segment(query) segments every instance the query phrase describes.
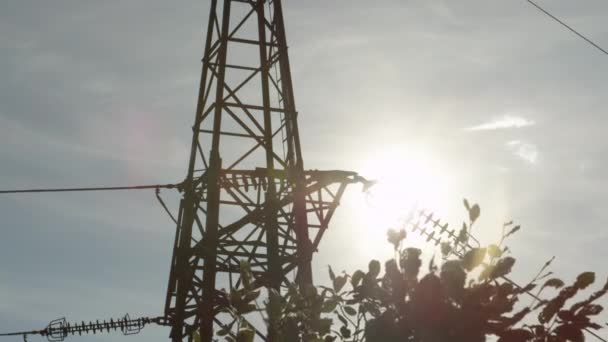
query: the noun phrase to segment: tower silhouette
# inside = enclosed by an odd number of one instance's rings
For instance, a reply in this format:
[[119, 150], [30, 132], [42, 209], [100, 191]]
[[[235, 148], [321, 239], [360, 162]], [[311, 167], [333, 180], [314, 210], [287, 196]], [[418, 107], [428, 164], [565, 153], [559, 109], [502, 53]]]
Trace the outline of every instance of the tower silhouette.
[[[251, 267], [256, 286], [281, 290], [281, 284], [294, 275], [299, 284], [312, 283], [311, 259], [348, 184], [366, 181], [353, 172], [339, 171], [305, 171], [299, 135], [298, 118], [294, 96], [281, 1], [277, 0], [212, 0], [204, 50], [202, 73], [194, 123], [190, 159], [186, 178], [181, 187], [182, 193], [165, 307], [165, 316], [172, 325], [171, 338], [178, 342], [200, 329], [201, 341], [212, 341], [215, 326], [231, 326], [217, 316], [228, 303], [221, 288], [239, 289], [243, 285], [239, 274], [241, 261], [247, 261]], [[259, 336], [265, 336], [264, 331], [258, 331]]]

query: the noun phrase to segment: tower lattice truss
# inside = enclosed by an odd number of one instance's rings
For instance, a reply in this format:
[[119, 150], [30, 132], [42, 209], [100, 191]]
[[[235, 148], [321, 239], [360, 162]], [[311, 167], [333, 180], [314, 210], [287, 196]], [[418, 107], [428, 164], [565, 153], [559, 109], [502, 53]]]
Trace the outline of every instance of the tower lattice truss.
[[[223, 289], [238, 290], [242, 285], [239, 274], [241, 261], [250, 263], [257, 286], [278, 289], [294, 275], [300, 284], [312, 283], [311, 259], [348, 184], [366, 181], [353, 172], [341, 171], [305, 171], [303, 162], [281, 2], [277, 0], [212, 0], [207, 30], [199, 95], [196, 112], [188, 171], [183, 185], [164, 315], [172, 326], [171, 337], [175, 342], [186, 338], [199, 328], [202, 341], [212, 341], [213, 331], [231, 325], [220, 313], [227, 304]], [[259, 336], [265, 339], [263, 327], [258, 330]]]

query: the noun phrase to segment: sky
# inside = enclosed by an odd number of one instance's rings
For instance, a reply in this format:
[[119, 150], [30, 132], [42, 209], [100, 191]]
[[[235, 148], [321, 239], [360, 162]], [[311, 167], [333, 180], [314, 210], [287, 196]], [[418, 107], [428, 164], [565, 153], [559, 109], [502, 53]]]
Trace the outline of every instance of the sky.
[[[607, 275], [605, 271], [608, 213], [603, 207], [608, 199], [608, 140], [604, 138], [608, 104], [608, 58], [523, 1], [437, 0], [306, 0], [284, 0], [286, 24], [304, 157], [307, 168], [355, 170], [370, 178], [384, 178], [384, 193], [394, 201], [366, 197], [356, 186], [347, 192], [315, 259], [315, 279], [326, 281], [326, 264], [338, 271], [364, 268], [370, 258], [386, 258], [385, 234], [392, 220], [419, 202], [457, 227], [464, 218], [463, 196], [483, 208], [477, 234], [486, 244], [494, 241], [503, 222], [513, 219], [523, 228], [509, 244], [519, 260], [512, 277], [523, 282], [532, 277], [544, 262], [555, 254], [553, 270], [567, 281], [583, 270], [595, 270], [600, 283]], [[176, 183], [185, 177], [209, 1], [58, 1], [6, 0], [0, 7], [0, 189], [16, 188]], [[0, 196], [0, 332], [41, 328], [60, 316], [75, 321], [162, 313], [175, 227], [150, 192]], [[603, 46], [608, 46], [608, 3], [602, 0], [541, 0], [537, 2]], [[169, 331], [163, 328], [149, 328], [129, 341], [165, 338]], [[82, 338], [91, 341], [127, 341], [120, 334]], [[172, 208], [177, 206], [178, 194], [167, 190], [162, 195]]]

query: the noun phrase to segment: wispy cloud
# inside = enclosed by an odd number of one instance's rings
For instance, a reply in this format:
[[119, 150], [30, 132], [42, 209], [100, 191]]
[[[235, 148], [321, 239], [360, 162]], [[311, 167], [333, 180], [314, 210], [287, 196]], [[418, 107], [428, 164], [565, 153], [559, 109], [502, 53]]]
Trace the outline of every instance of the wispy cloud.
[[539, 153], [536, 145], [524, 142], [517, 140], [513, 140], [506, 143], [508, 149], [515, 155], [528, 162], [532, 164], [536, 163], [538, 159]]
[[523, 117], [517, 116], [506, 115], [502, 117], [495, 119], [491, 121], [467, 128], [467, 130], [473, 131], [486, 130], [511, 129], [509, 128], [521, 128], [535, 125], [537, 123], [535, 121], [527, 119]]

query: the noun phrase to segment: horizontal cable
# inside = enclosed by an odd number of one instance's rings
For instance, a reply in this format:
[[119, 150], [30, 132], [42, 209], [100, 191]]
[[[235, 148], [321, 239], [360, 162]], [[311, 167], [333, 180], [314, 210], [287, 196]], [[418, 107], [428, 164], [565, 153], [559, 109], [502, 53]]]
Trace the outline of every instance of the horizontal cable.
[[608, 52], [596, 43], [591, 40], [567, 24], [563, 21], [553, 15], [542, 7], [531, 0], [527, 0], [528, 4], [529, 3], [548, 16], [563, 26], [594, 47], [608, 56]]
[[102, 191], [114, 191], [137, 190], [158, 189], [163, 188], [168, 189], [172, 189], [177, 187], [181, 184], [157, 184], [155, 185], [148, 185], [126, 186], [93, 187], [65, 188], [53, 188], [31, 189], [22, 189], [4, 190], [0, 190], [0, 194], [9, 194], [32, 193], [45, 193], [68, 192], [79, 192]]

